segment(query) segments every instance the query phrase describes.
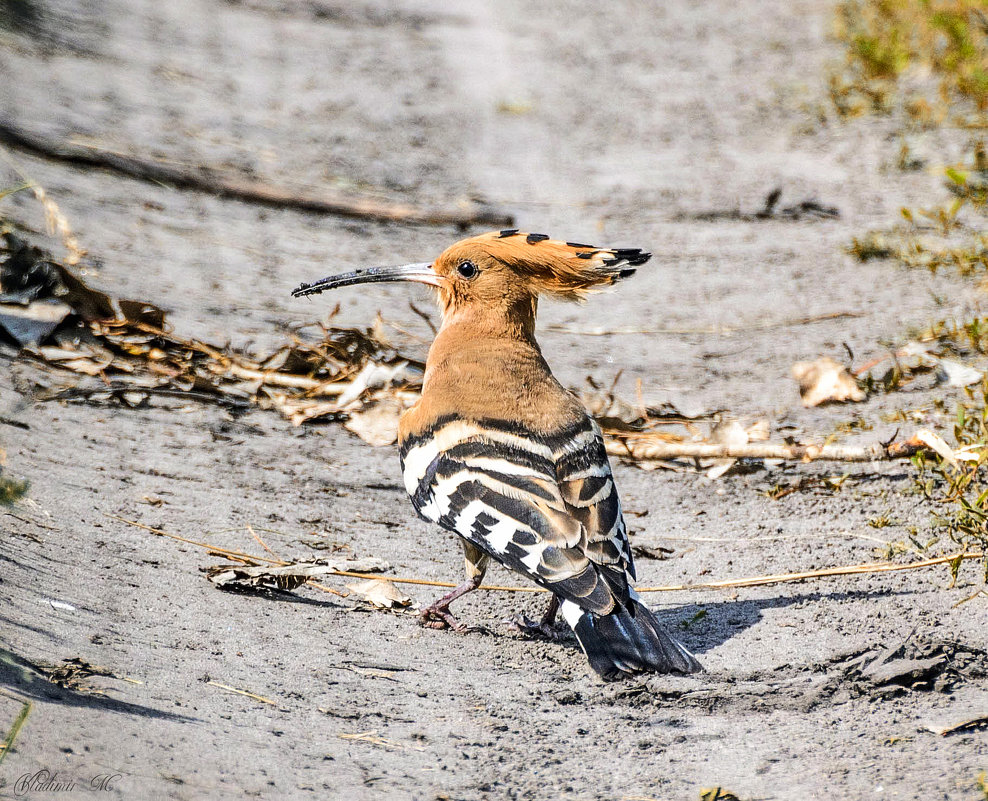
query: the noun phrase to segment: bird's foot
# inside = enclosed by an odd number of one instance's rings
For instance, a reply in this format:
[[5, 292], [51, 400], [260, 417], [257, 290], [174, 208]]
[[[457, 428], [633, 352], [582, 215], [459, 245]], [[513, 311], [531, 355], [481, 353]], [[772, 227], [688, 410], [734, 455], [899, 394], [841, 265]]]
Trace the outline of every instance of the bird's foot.
[[483, 576], [483, 572], [477, 572], [465, 582], [446, 595], [420, 611], [418, 615], [419, 622], [423, 627], [435, 629], [449, 629], [458, 633], [480, 632], [490, 633], [489, 629], [481, 626], [470, 626], [459, 622], [449, 610], [449, 606], [455, 600], [477, 589], [481, 582]]
[[450, 612], [447, 607], [437, 603], [430, 606], [420, 611], [418, 617], [419, 622], [423, 627], [433, 629], [449, 629], [458, 633], [467, 633], [471, 627], [461, 622]]
[[488, 634], [494, 633], [488, 628], [481, 625], [469, 625], [461, 622], [446, 608], [440, 607], [437, 603], [420, 611], [418, 615], [419, 624], [425, 628], [440, 630], [448, 629], [459, 634], [475, 633]]
[[538, 622], [533, 621], [524, 614], [517, 614], [506, 621], [509, 629], [525, 637], [533, 639], [543, 639], [555, 642], [559, 640], [564, 636], [564, 632], [556, 628], [553, 622], [543, 619]]

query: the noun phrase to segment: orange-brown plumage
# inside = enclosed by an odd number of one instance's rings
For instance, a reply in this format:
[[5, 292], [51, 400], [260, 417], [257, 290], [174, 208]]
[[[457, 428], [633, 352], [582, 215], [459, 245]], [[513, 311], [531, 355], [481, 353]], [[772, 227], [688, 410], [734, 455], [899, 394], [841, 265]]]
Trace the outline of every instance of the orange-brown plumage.
[[[451, 277], [459, 264], [468, 260], [509, 280], [505, 284], [491, 282], [491, 288], [506, 289], [513, 295], [517, 292], [536, 297], [540, 294], [549, 294], [565, 300], [579, 300], [588, 293], [605, 287], [633, 274], [636, 266], [645, 262], [651, 255], [636, 249], [613, 250], [550, 239], [544, 235], [507, 230], [485, 234], [462, 240], [448, 248], [435, 260], [433, 267], [440, 276]], [[440, 288], [440, 301], [443, 309], [471, 300], [490, 300], [492, 296], [483, 290], [476, 290], [465, 298], [459, 292], [463, 285], [454, 282]]]
[[689, 672], [700, 668], [690, 653], [664, 632], [633, 591], [634, 568], [617, 494], [599, 429], [576, 398], [554, 379], [535, 339], [535, 320], [540, 294], [575, 300], [633, 274], [651, 255], [638, 249], [603, 249], [507, 229], [457, 241], [431, 263], [357, 271], [299, 287], [295, 294], [302, 295], [350, 284], [390, 280], [418, 281], [436, 287], [443, 320], [429, 353], [421, 398], [400, 420], [399, 449], [406, 488], [419, 514], [462, 537], [469, 581], [421, 613], [425, 625], [462, 628], [449, 612], [449, 602], [480, 585], [491, 557], [554, 592], [548, 621], [559, 607], [596, 671], [608, 679], [650, 670]]
[[[401, 420], [402, 438], [416, 433], [436, 418], [452, 412], [482, 416], [489, 414], [493, 398], [512, 398], [511, 414], [537, 431], [548, 431], [586, 416], [582, 405], [554, 379], [534, 337], [538, 298], [542, 293], [573, 301], [629, 276], [651, 255], [636, 249], [613, 250], [550, 239], [544, 235], [505, 230], [463, 239], [445, 250], [431, 265], [440, 280], [437, 287], [444, 323], [429, 352], [422, 398]], [[472, 264], [477, 272], [469, 277], [459, 271], [464, 264]]]

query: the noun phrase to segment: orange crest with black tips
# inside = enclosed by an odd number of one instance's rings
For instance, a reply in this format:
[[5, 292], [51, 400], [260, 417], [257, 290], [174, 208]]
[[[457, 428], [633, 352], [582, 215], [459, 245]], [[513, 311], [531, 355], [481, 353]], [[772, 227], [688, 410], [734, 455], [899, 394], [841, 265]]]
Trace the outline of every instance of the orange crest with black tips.
[[547, 235], [508, 229], [462, 240], [449, 247], [433, 263], [434, 270], [455, 288], [459, 284], [465, 291], [470, 282], [480, 282], [485, 270], [509, 271], [515, 281], [520, 280], [533, 295], [548, 293], [564, 299], [579, 299], [587, 293], [613, 284], [634, 274], [638, 266], [647, 262], [651, 254], [640, 249], [608, 249], [572, 242], [550, 239]]

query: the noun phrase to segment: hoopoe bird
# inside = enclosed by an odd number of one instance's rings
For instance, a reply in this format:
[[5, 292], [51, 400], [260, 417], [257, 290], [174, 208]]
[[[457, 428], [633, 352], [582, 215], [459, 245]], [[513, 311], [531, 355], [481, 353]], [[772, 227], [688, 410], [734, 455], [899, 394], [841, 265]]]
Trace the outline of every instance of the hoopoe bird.
[[559, 609], [594, 669], [605, 681], [645, 672], [695, 672], [701, 667], [693, 655], [661, 627], [633, 589], [635, 570], [627, 532], [600, 429], [576, 397], [554, 378], [535, 339], [536, 310], [541, 294], [573, 300], [633, 275], [652, 255], [639, 249], [603, 249], [511, 229], [465, 239], [447, 248], [434, 262], [356, 270], [297, 287], [296, 298], [351, 285], [389, 281], [421, 282], [436, 288], [443, 321], [428, 355], [421, 398], [401, 416], [399, 430], [399, 451], [404, 484], [418, 515], [460, 536], [466, 563], [467, 581], [419, 613], [425, 626], [467, 630], [449, 611], [451, 602], [480, 587], [491, 558], [552, 592], [550, 606], [538, 629], [549, 633]]

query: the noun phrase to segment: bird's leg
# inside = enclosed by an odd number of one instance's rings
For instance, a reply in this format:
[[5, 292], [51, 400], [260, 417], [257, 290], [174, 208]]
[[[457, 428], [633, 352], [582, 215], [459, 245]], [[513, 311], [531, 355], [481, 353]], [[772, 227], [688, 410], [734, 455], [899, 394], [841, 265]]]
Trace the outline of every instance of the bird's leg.
[[554, 629], [556, 617], [560, 604], [559, 596], [552, 594], [549, 604], [538, 626], [543, 629]]
[[467, 580], [449, 593], [421, 611], [418, 616], [421, 625], [428, 628], [442, 629], [447, 627], [456, 632], [464, 634], [474, 628], [458, 621], [449, 610], [449, 605], [455, 600], [477, 589], [484, 578], [490, 559], [488, 555], [465, 540], [461, 540], [464, 552]]
[[449, 605], [455, 600], [470, 592], [476, 590], [480, 585], [482, 577], [478, 576], [471, 578], [429, 606], [419, 612], [419, 621], [424, 627], [440, 629], [449, 628], [459, 633], [466, 633], [471, 627], [458, 621], [453, 614], [449, 612]]
[[560, 635], [554, 626], [560, 602], [558, 595], [553, 594], [550, 599], [548, 607], [540, 621], [536, 624], [523, 614], [517, 615], [509, 621], [510, 628], [526, 636], [535, 637], [542, 637], [553, 641], [559, 639]]

